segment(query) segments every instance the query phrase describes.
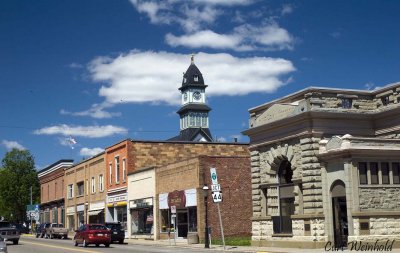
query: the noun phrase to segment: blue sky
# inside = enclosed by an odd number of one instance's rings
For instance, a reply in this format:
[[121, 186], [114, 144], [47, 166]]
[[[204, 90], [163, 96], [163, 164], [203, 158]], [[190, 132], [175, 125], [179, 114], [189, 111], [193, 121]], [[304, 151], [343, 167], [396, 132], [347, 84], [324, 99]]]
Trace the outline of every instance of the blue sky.
[[[0, 124], [0, 157], [11, 148], [29, 149], [35, 158], [37, 169], [42, 168], [60, 159], [71, 158], [78, 162], [125, 138], [148, 140], [164, 140], [179, 134], [179, 118], [175, 112], [179, 109], [179, 88], [183, 75], [190, 63], [190, 53], [196, 53], [195, 62], [202, 72], [207, 86], [208, 104], [213, 109], [210, 114], [210, 129], [215, 138], [230, 142], [235, 136], [246, 143], [248, 139], [240, 134], [248, 125], [248, 109], [310, 86], [318, 86], [353, 89], [372, 89], [399, 81], [400, 37], [400, 1], [329, 1], [187, 0], [144, 1], [140, 0], [56, 0], [2, 0], [0, 4], [0, 100], [2, 104]], [[70, 136], [78, 142], [72, 148], [67, 141]]]

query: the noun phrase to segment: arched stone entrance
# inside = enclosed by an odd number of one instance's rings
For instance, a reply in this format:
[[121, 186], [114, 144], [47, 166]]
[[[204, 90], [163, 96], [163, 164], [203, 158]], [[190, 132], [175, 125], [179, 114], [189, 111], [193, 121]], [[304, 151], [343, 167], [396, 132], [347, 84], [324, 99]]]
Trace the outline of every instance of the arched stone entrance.
[[347, 208], [346, 197], [346, 193], [345, 186], [344, 182], [340, 180], [337, 180], [332, 184], [331, 189], [332, 209], [333, 219], [334, 243], [336, 248], [347, 247], [348, 235], [349, 235], [348, 230]]

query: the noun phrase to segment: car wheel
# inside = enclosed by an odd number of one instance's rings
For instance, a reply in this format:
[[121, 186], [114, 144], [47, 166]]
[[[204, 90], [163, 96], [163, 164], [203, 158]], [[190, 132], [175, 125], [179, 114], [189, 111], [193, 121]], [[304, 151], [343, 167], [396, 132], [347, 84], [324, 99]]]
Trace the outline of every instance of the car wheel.
[[85, 239], [84, 239], [83, 243], [83, 247], [87, 247], [88, 245]]
[[64, 239], [68, 239], [68, 235], [64, 235]]
[[108, 244], [105, 244], [105, 247], [109, 247], [110, 246], [109, 242]]
[[13, 243], [15, 245], [17, 245], [19, 241], [18, 239], [16, 240], [14, 240]]
[[96, 247], [99, 247], [99, 244], [96, 244]]
[[124, 239], [120, 240], [119, 239], [119, 244], [123, 244], [124, 243]]
[[50, 239], [54, 239], [54, 237], [52, 233], [50, 233], [49, 237]]
[[78, 246], [78, 243], [76, 239], [74, 241], [74, 245], [75, 247]]
[[39, 234], [36, 234], [36, 238], [40, 237], [39, 236]]

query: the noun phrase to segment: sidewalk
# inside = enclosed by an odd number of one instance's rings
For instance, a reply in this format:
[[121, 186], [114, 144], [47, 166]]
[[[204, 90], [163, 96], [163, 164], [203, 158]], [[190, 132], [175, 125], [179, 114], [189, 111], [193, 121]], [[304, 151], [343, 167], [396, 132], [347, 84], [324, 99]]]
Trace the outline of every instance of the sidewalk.
[[[241, 252], [246, 253], [307, 253], [318, 253], [327, 252], [323, 249], [310, 249], [288, 248], [261, 247], [245, 246], [226, 246], [224, 250], [222, 245], [211, 245], [209, 250], [217, 250], [225, 252], [233, 252], [237, 253]], [[125, 239], [125, 242], [131, 245], [143, 245], [163, 247], [174, 247], [185, 248], [200, 249], [204, 249], [204, 244], [188, 244], [186, 240], [177, 240], [175, 246], [173, 240], [169, 241], [170, 240], [157, 240], [157, 241], [141, 239]], [[393, 252], [400, 252], [400, 250], [394, 249]]]

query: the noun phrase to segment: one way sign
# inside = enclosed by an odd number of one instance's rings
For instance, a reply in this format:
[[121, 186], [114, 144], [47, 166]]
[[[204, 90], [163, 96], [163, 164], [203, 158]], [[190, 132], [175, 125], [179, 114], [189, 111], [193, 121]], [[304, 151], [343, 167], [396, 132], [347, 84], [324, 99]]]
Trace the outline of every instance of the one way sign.
[[216, 192], [212, 192], [212, 196], [214, 204], [215, 203], [222, 202], [222, 192], [218, 192], [220, 191]]

